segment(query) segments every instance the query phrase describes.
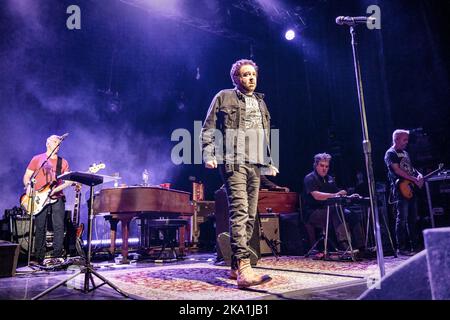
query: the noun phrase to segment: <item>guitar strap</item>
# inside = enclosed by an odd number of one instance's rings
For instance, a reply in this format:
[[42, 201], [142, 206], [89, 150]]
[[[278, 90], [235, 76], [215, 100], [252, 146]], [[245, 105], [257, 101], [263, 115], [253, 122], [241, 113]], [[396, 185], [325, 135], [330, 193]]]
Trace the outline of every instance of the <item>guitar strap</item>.
[[55, 178], [61, 174], [62, 166], [62, 158], [58, 156], [57, 160], [56, 171], [56, 176]]
[[[62, 158], [58, 156], [57, 160], [56, 171], [56, 176], [55, 179], [57, 180], [56, 177], [58, 177], [60, 174], [61, 176], [62, 166]], [[65, 195], [64, 195], [60, 198], [65, 202], [66, 200]]]

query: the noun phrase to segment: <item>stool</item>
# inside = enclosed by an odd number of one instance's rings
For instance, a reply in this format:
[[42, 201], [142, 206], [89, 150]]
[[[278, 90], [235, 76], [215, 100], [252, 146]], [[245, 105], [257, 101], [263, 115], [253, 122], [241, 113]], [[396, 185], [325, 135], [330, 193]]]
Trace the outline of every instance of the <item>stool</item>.
[[[167, 258], [162, 257], [164, 252], [167, 247], [171, 249], [172, 256], [176, 259], [181, 259], [184, 255], [184, 234], [185, 229], [188, 224], [188, 221], [183, 219], [154, 219], [142, 218], [141, 229], [141, 243], [144, 244], [148, 247], [150, 247], [150, 234], [152, 230], [162, 233], [162, 239], [161, 248], [156, 256], [153, 260], [167, 260]], [[178, 254], [175, 248], [177, 244], [176, 236], [178, 230], [179, 248], [180, 254]], [[171, 232], [175, 231], [175, 237], [171, 237]]]

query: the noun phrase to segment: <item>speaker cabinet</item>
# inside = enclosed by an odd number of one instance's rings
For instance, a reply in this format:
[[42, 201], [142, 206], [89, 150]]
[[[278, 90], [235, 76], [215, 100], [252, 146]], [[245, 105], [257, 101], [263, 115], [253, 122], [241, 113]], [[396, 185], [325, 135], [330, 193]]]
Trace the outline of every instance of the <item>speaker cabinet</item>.
[[450, 240], [450, 227], [444, 228], [437, 228], [424, 230], [424, 236], [426, 249], [427, 259], [428, 273], [430, 281], [430, 286], [433, 300], [450, 300], [450, 258], [449, 254]]
[[[26, 216], [11, 216], [10, 218], [12, 241], [19, 245], [19, 250], [20, 254], [28, 255], [28, 244], [29, 234], [29, 228], [30, 218], [27, 214]], [[51, 252], [53, 248], [53, 232], [52, 219], [50, 215], [47, 215], [47, 221], [46, 244], [47, 252], [46, 256], [50, 256]], [[72, 246], [72, 242], [68, 237], [74, 233], [67, 232], [68, 227], [72, 225], [71, 221], [70, 216], [71, 211], [65, 211], [65, 232], [64, 247], [67, 252], [73, 250]], [[35, 247], [35, 223], [33, 223], [33, 243], [32, 252], [34, 252]]]
[[279, 215], [280, 232], [281, 248], [281, 254], [291, 256], [301, 256], [305, 255], [309, 248], [309, 239], [304, 224], [300, 220], [300, 215], [296, 212], [291, 213], [284, 213]]
[[6, 241], [0, 240], [0, 277], [11, 277], [15, 275], [19, 253], [19, 244], [11, 243]]
[[[30, 216], [16, 216], [11, 218], [12, 234], [12, 241], [18, 244], [21, 254], [28, 254], [29, 238], [29, 226]], [[33, 241], [34, 239], [35, 225], [33, 225]], [[34, 252], [34, 240], [33, 245], [32, 252]]]
[[404, 262], [393, 271], [391, 273], [387, 273], [379, 283], [372, 283], [369, 278], [368, 283], [369, 289], [364, 292], [358, 299], [361, 300], [431, 300], [431, 293], [428, 274], [428, 269], [427, 265], [426, 252], [422, 251]]
[[450, 177], [446, 174], [432, 177], [426, 183], [427, 196], [427, 200], [429, 205], [428, 212], [429, 217], [426, 218], [430, 219], [429, 226], [432, 227], [434, 222], [434, 227], [446, 227], [450, 226]]
[[[280, 252], [280, 236], [279, 219], [279, 215], [274, 213], [258, 213], [261, 224], [259, 229], [260, 241], [260, 255], [269, 255], [273, 254], [271, 248], [268, 246], [267, 241], [271, 241], [277, 244], [276, 247], [277, 251]], [[259, 231], [256, 228], [255, 231]], [[263, 232], [265, 237], [263, 237]]]
[[450, 228], [446, 228], [436, 228], [424, 230], [425, 247], [426, 249], [407, 260], [384, 277], [379, 285], [369, 289], [360, 296], [359, 299], [366, 300], [391, 300], [395, 299], [408, 300], [450, 300], [450, 267], [448, 249], [450, 245]]

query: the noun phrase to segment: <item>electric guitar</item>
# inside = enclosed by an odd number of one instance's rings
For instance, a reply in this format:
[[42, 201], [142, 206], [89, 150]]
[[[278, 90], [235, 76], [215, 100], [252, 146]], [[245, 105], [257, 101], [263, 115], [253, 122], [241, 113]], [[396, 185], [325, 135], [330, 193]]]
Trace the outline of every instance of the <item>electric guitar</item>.
[[[402, 178], [398, 179], [397, 179], [395, 184], [397, 187], [401, 195], [405, 198], [409, 200], [410, 199], [414, 196], [415, 188], [415, 184], [411, 181], [407, 179]], [[440, 163], [437, 169], [431, 172], [425, 176], [423, 178], [424, 181], [436, 173], [436, 172], [441, 171], [444, 165], [443, 163]]]
[[[32, 215], [36, 215], [42, 212], [45, 207], [56, 202], [58, 199], [55, 197], [51, 196], [52, 192], [55, 194], [74, 184], [68, 180], [62, 184], [57, 186], [57, 181], [52, 181], [42, 187], [34, 193], [34, 197], [30, 194], [24, 193], [20, 198], [20, 202], [21, 206], [27, 214]], [[94, 173], [101, 169], [106, 167], [103, 163], [97, 165], [95, 164], [90, 166], [89, 172]]]
[[52, 181], [41, 188], [34, 193], [34, 199], [30, 194], [24, 193], [20, 198], [20, 202], [21, 206], [27, 214], [32, 215], [36, 215], [42, 212], [45, 207], [56, 202], [57, 198], [50, 195], [54, 190], [54, 193], [61, 191], [71, 185], [70, 183], [65, 183], [61, 185], [56, 187], [57, 183], [56, 181]]
[[84, 229], [84, 224], [80, 222], [80, 211], [81, 193], [82, 185], [80, 184], [76, 184], [75, 189], [75, 200], [73, 212], [72, 217], [72, 224], [74, 228], [75, 232], [74, 231], [75, 239], [75, 243], [77, 251], [80, 253], [83, 250], [79, 250], [82, 248], [82, 237], [81, 239]]

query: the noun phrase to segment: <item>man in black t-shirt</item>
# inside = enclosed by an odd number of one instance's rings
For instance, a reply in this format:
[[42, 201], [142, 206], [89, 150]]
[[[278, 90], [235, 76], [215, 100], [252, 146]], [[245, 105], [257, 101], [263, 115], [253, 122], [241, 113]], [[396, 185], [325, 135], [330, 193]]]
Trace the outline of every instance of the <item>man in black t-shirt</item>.
[[398, 254], [403, 255], [412, 255], [418, 248], [416, 228], [417, 214], [417, 200], [414, 195], [410, 200], [401, 195], [396, 185], [397, 179], [405, 179], [414, 183], [417, 187], [421, 188], [424, 182], [423, 177], [412, 165], [411, 159], [405, 149], [409, 141], [409, 131], [400, 129], [394, 131], [392, 136], [393, 144], [386, 152], [384, 159], [386, 165], [388, 169], [388, 175], [391, 185], [391, 197], [394, 201], [396, 214], [396, 224], [395, 229]]
[[[314, 155], [313, 171], [304, 177], [304, 194], [305, 208], [307, 216], [307, 224], [314, 227], [325, 229], [326, 227], [327, 205], [325, 200], [333, 197], [346, 196], [347, 192], [338, 188], [333, 178], [328, 175], [331, 157], [331, 155], [324, 153]], [[361, 250], [365, 249], [364, 238], [359, 217], [346, 209], [344, 211], [346, 221], [350, 226], [353, 237], [352, 243], [353, 247]], [[348, 244], [344, 225], [340, 218], [335, 210], [330, 210], [330, 220], [335, 230], [337, 239], [339, 243], [339, 249], [347, 249]], [[360, 195], [354, 194], [350, 196], [356, 197]]]

